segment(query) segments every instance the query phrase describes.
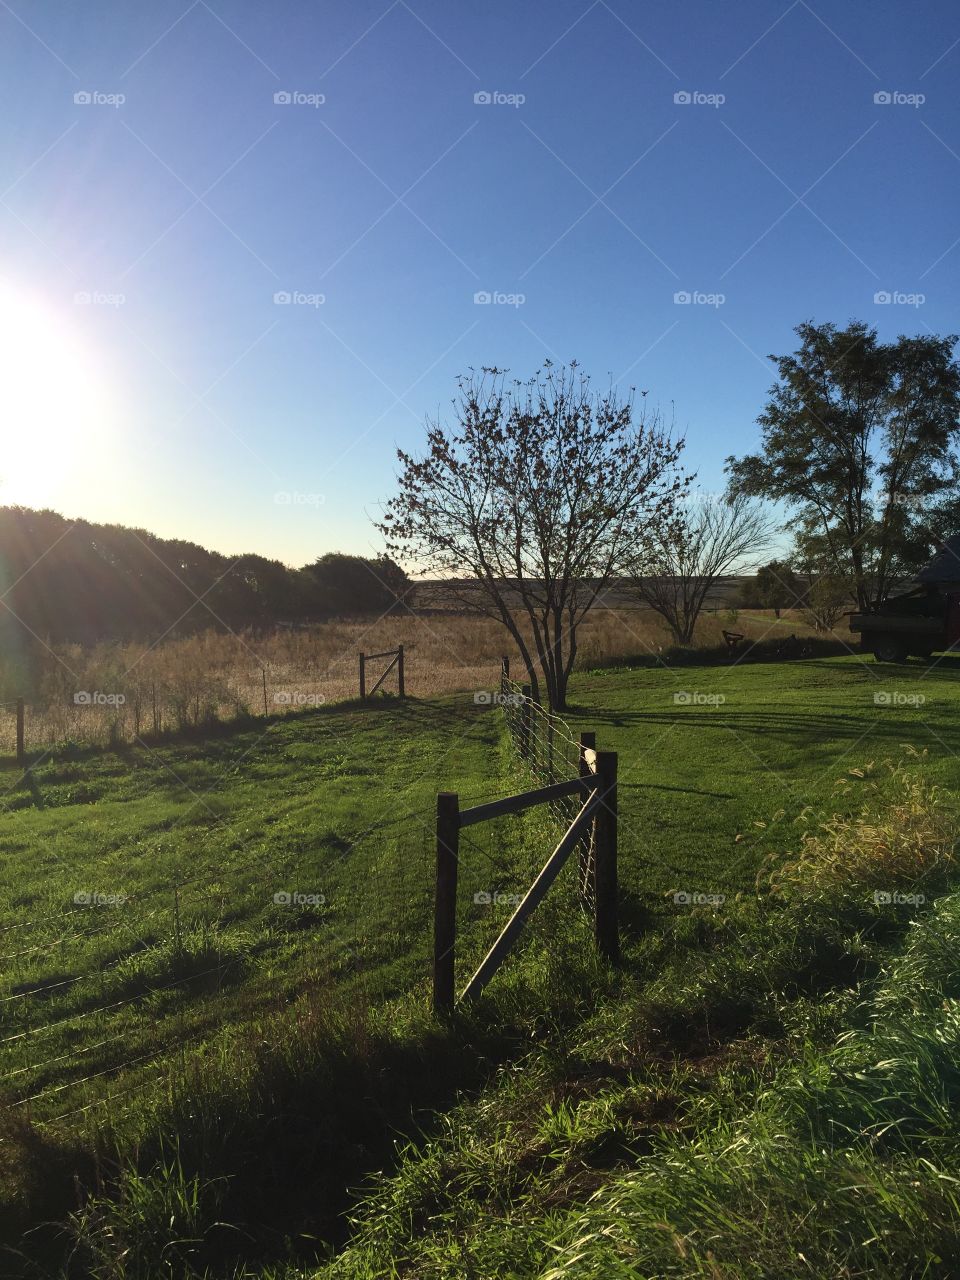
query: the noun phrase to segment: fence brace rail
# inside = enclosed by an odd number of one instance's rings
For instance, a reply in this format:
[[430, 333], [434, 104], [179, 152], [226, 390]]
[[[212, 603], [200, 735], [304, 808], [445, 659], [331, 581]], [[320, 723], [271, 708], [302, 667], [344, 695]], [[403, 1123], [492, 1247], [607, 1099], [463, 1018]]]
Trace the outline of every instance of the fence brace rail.
[[[359, 694], [361, 701], [374, 695], [395, 666], [398, 674], [398, 697], [405, 698], [404, 645], [400, 644], [397, 649], [373, 654], [359, 653]], [[392, 659], [368, 694], [366, 687], [366, 664], [370, 661], [390, 656]]]
[[449, 1013], [457, 1002], [455, 973], [457, 886], [460, 830], [465, 827], [579, 793], [585, 801], [459, 997], [460, 1001], [475, 997], [491, 980], [517, 942], [525, 924], [545, 896], [573, 850], [580, 849], [579, 883], [582, 896], [593, 905], [595, 941], [602, 955], [614, 964], [619, 960], [617, 841], [617, 753], [595, 751], [595, 734], [580, 735], [580, 776], [461, 811], [457, 792], [441, 792], [437, 796], [433, 995], [433, 1006], [436, 1013]]

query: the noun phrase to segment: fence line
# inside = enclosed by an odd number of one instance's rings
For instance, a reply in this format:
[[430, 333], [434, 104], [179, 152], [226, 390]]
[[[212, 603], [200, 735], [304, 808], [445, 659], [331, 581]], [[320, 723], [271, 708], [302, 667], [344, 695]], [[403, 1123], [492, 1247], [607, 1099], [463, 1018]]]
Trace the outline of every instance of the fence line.
[[520, 757], [541, 786], [461, 810], [458, 792], [440, 792], [437, 797], [433, 1007], [440, 1014], [448, 1014], [458, 1001], [456, 990], [457, 898], [461, 830], [474, 825], [547, 804], [563, 828], [561, 838], [459, 996], [460, 1001], [472, 999], [484, 989], [515, 946], [526, 923], [546, 895], [573, 851], [579, 851], [578, 888], [580, 900], [593, 914], [595, 941], [600, 952], [613, 963], [619, 959], [617, 856], [617, 753], [597, 751], [595, 733], [589, 732], [576, 737], [567, 723], [532, 699], [529, 686], [510, 681], [508, 658], [502, 659], [499, 703]]
[[[87, 916], [88, 906], [65, 901], [62, 911], [39, 911], [33, 918], [0, 926], [14, 951], [0, 957], [13, 971], [0, 1002], [0, 1080], [6, 1105], [28, 1108], [35, 1123], [48, 1124], [86, 1111], [139, 1088], [108, 1090], [91, 1101], [89, 1083], [139, 1069], [195, 1041], [192, 1028], [175, 1029], [172, 1020], [196, 999], [218, 998], [253, 959], [263, 928], [251, 942], [242, 929], [248, 913], [259, 919], [259, 897], [243, 886], [260, 862], [260, 852], [248, 851], [227, 868], [204, 856], [183, 867], [185, 878], [123, 894], [123, 905], [104, 906], [105, 916]], [[460, 835], [461, 828], [485, 828], [494, 838], [487, 846], [494, 854], [496, 830], [488, 823], [542, 804], [562, 828], [561, 838], [463, 992], [474, 997], [494, 975], [569, 856], [580, 850], [579, 897], [592, 915], [598, 947], [611, 959], [616, 959], [616, 850], [615, 777], [591, 734], [576, 735], [562, 719], [547, 712], [504, 672], [500, 702], [515, 742], [523, 742], [522, 762], [538, 785], [515, 796], [490, 795], [490, 787], [476, 788], [462, 809], [457, 795], [455, 840], [448, 820], [449, 842], [466, 854], [483, 844]], [[294, 962], [297, 975], [316, 964], [336, 975], [359, 973], [387, 950], [398, 947], [422, 973], [429, 972], [429, 889], [418, 899], [423, 913], [406, 927], [396, 905], [411, 892], [434, 831], [414, 811], [351, 837], [350, 850], [367, 846], [374, 879], [356, 886], [365, 903], [339, 923], [336, 916], [281, 917], [262, 935], [276, 945], [294, 928], [310, 928]], [[448, 1007], [456, 997], [452, 984], [457, 919], [434, 916], [434, 979], [440, 972], [439, 1007]], [[456, 866], [441, 867], [439, 850], [450, 846], [437, 835], [438, 897], [456, 904]], [[396, 669], [402, 693], [403, 647], [367, 659], [392, 658], [380, 681]], [[299, 872], [281, 856], [273, 878], [294, 882]], [[237, 917], [224, 895], [238, 890], [251, 901]], [[96, 865], [77, 872], [93, 891], [100, 870]], [[269, 888], [264, 884], [263, 911], [272, 912]], [[326, 855], [314, 866], [317, 876], [325, 875]], [[151, 1001], [156, 1002], [157, 1024], [151, 1029]], [[449, 1000], [442, 986], [449, 971]], [[52, 1017], [41, 1021], [43, 1006]]]

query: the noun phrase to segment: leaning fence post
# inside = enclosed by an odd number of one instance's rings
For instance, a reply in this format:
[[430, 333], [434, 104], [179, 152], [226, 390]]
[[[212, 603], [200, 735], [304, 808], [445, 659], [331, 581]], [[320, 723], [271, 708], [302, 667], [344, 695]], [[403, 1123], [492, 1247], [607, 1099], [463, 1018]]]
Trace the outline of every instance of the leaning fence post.
[[530, 684], [523, 684], [522, 689], [522, 697], [520, 710], [519, 733], [519, 741], [518, 745], [520, 754], [523, 758], [527, 758], [529, 754], [531, 725], [531, 688]]
[[16, 758], [17, 764], [22, 766], [25, 762], [24, 731], [24, 698], [18, 697], [16, 701]]
[[[592, 898], [592, 856], [595, 837], [595, 822], [589, 828], [580, 847], [579, 858], [579, 891], [582, 903], [588, 904]], [[586, 751], [596, 749], [596, 734], [592, 731], [585, 731], [580, 734], [579, 745], [578, 771], [581, 778], [590, 778], [593, 774], [593, 767], [587, 762]]]
[[442, 792], [437, 795], [436, 850], [436, 880], [434, 934], [433, 1010], [437, 1013], [446, 1013], [453, 1010], [455, 999], [456, 900], [460, 819], [458, 793]]
[[405, 697], [404, 669], [404, 648], [403, 644], [398, 644], [398, 686], [399, 696], [401, 699]]
[[617, 841], [617, 752], [598, 752], [596, 756], [598, 807], [594, 826], [595, 834], [594, 862], [595, 932], [597, 946], [603, 956], [612, 963], [619, 961]]
[[365, 656], [363, 652], [359, 653], [359, 695], [361, 700], [365, 699], [366, 694], [365, 679]]

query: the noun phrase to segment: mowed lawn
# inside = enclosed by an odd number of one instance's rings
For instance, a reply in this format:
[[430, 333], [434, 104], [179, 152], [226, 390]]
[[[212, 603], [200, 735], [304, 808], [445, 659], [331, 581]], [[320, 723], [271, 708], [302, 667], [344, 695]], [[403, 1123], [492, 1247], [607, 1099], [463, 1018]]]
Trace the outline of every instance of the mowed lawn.
[[[246, 1027], [326, 984], [353, 986], [367, 1002], [418, 990], [427, 1001], [431, 954], [436, 792], [455, 789], [466, 807], [525, 785], [500, 714], [463, 697], [323, 708], [191, 741], [42, 759], [25, 778], [10, 766], [0, 772], [0, 1089], [7, 1102], [27, 1103], [35, 1118], [57, 1118], [110, 1093], [150, 1086], [180, 1060], [178, 1051]], [[723, 894], [752, 890], [765, 859], [795, 853], [803, 833], [797, 817], [857, 807], [869, 782], [851, 771], [926, 749], [925, 769], [952, 789], [960, 780], [960, 661], [887, 667], [847, 657], [793, 662], [605, 671], [579, 675], [571, 686], [573, 728], [596, 730], [599, 748], [617, 750], [620, 761], [620, 874], [626, 925], [636, 910], [678, 910], [672, 892]], [[461, 842], [459, 972], [461, 985], [548, 854], [555, 835], [539, 811], [468, 828]], [[570, 874], [553, 891], [574, 898]], [[853, 785], [845, 796], [834, 790], [841, 777]]]
[[0, 1083], [3, 1099], [29, 1105], [35, 1118], [62, 1116], [117, 1085], [147, 1084], [173, 1050], [280, 1008], [310, 987], [353, 982], [370, 1000], [409, 990], [428, 976], [431, 944], [436, 791], [459, 788], [468, 804], [503, 793], [501, 771], [508, 763], [500, 716], [459, 698], [432, 701], [392, 701], [292, 715], [197, 741], [40, 760], [26, 779], [10, 766], [0, 773]]
[[[596, 730], [598, 747], [619, 752], [621, 886], [651, 906], [672, 903], [672, 891], [726, 894], [755, 887], [757, 873], [767, 858], [795, 852], [805, 826], [794, 821], [809, 807], [814, 815], [858, 808], [870, 777], [883, 776], [882, 761], [902, 759], [912, 750], [928, 752], [923, 768], [949, 789], [960, 789], [960, 659], [944, 658], [929, 668], [916, 660], [902, 665], [879, 665], [871, 658], [844, 657], [786, 662], [600, 671], [579, 676], [571, 684], [571, 726]], [[872, 763], [875, 772], [862, 781], [853, 772]], [[839, 778], [853, 785], [847, 796], [836, 793]]]

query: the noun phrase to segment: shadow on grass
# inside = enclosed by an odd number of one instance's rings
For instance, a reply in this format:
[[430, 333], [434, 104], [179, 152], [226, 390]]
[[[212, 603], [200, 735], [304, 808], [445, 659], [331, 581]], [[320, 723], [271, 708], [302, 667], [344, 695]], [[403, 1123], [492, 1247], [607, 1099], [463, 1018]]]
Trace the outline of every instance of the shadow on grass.
[[670, 711], [622, 711], [607, 709], [593, 709], [590, 717], [598, 724], [627, 728], [657, 725], [691, 729], [699, 732], [706, 729], [744, 735], [782, 737], [797, 745], [801, 734], [810, 748], [839, 739], [878, 739], [891, 744], [901, 743], [915, 735], [918, 740], [933, 739], [960, 753], [960, 726], [938, 723], [935, 730], [925, 724], [922, 708], [891, 715], [888, 708], [870, 705], [871, 714], [853, 715], [849, 714], [811, 715], [755, 711], [736, 713], [727, 706], [703, 710], [685, 707]]
[[[344, 714], [364, 713], [374, 723], [387, 711], [393, 719], [412, 724], [441, 725], [462, 721], [463, 709], [473, 707], [472, 702], [464, 702], [468, 695], [446, 695], [436, 701], [378, 693], [375, 697], [362, 700], [357, 698], [263, 716], [247, 713], [228, 719], [210, 717], [198, 723], [165, 729], [159, 732], [142, 732], [133, 740], [99, 744], [64, 740], [42, 750], [28, 751], [24, 778], [30, 777], [32, 769], [47, 761], [64, 762], [81, 762], [105, 757], [128, 758], [139, 750], [174, 745], [204, 744], [208, 742], [238, 738], [258, 732], [263, 736], [282, 726], [320, 723]], [[12, 758], [0, 759], [0, 775], [19, 773], [23, 768]], [[453, 698], [461, 699], [461, 706], [449, 706]], [[478, 714], [489, 708], [477, 707]]]

